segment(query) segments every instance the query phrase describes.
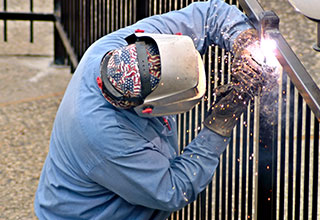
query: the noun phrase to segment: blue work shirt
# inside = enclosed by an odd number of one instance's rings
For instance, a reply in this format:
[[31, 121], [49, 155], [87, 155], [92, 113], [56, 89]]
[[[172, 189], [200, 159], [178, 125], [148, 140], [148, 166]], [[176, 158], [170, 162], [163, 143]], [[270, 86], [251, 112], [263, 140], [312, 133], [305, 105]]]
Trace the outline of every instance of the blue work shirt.
[[124, 39], [137, 29], [141, 29], [148, 33], [160, 33], [173, 34], [179, 32], [192, 38], [198, 51], [203, 54], [209, 45], [215, 44], [230, 50], [234, 40], [239, 33], [251, 27], [247, 22], [247, 18], [234, 6], [230, 6], [219, 0], [194, 3], [181, 10], [150, 17], [103, 37], [90, 46], [78, 66], [68, 86], [56, 116], [51, 136], [49, 152], [43, 168], [35, 198], [35, 212], [39, 219], [86, 219], [129, 220], [166, 219], [172, 211], [178, 210], [195, 200], [197, 196], [207, 185], [211, 180], [218, 165], [220, 155], [225, 149], [230, 140], [204, 128], [198, 135], [184, 150], [182, 154], [178, 153], [177, 134], [175, 116], [168, 116], [168, 121], [172, 129], [170, 131], [161, 118], [141, 118], [134, 111], [118, 109], [114, 107], [106, 101], [96, 83], [96, 79], [100, 74], [99, 68], [102, 57], [109, 51], [127, 44]]

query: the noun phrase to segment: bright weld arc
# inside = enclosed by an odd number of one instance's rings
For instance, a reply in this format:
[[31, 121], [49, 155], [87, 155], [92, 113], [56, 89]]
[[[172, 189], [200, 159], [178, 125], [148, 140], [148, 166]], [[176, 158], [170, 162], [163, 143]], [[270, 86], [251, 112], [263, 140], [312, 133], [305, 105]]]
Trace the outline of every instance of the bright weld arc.
[[268, 38], [265, 38], [261, 39], [260, 47], [265, 56], [266, 60], [266, 62], [265, 62], [267, 65], [276, 66], [278, 65], [278, 61], [275, 54], [277, 46], [276, 42], [272, 39]]

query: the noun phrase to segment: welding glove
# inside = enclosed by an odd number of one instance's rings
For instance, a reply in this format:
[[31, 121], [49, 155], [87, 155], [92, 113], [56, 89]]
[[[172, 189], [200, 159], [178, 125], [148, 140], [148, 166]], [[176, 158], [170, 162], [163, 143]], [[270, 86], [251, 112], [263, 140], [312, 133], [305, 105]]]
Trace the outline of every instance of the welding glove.
[[252, 97], [258, 94], [259, 91], [265, 83], [265, 75], [264, 73], [266, 68], [264, 64], [264, 57], [261, 49], [260, 48], [260, 42], [257, 31], [254, 29], [248, 29], [240, 34], [235, 40], [233, 46], [234, 57], [232, 64], [232, 69], [231, 73], [234, 79], [234, 83], [238, 85], [241, 90], [247, 93]]
[[242, 93], [239, 85], [234, 85], [233, 83], [229, 83], [229, 84], [218, 87], [215, 89], [214, 94], [216, 97], [216, 101], [211, 107], [204, 121], [204, 125], [211, 130], [223, 136], [230, 137], [232, 133], [233, 128], [237, 123], [242, 113], [246, 111], [248, 102], [249, 102], [251, 97], [248, 93]]

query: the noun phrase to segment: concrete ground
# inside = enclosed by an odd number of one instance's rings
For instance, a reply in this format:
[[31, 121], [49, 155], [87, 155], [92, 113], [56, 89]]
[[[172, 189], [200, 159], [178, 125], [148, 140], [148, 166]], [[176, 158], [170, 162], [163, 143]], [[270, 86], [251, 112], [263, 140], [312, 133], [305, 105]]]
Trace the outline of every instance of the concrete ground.
[[[8, 42], [3, 42], [3, 22], [0, 21], [0, 139], [0, 219], [37, 219], [33, 213], [33, 200], [41, 170], [48, 150], [50, 134], [55, 115], [58, 107], [71, 76], [69, 67], [56, 66], [52, 64], [53, 58], [53, 24], [44, 22], [34, 22], [34, 43], [29, 43], [29, 22], [19, 21], [8, 21]], [[8, 10], [15, 11], [29, 11], [29, 1], [9, 0], [8, 5]], [[49, 12], [53, 10], [53, 0], [38, 1], [34, 1], [35, 11]]]
[[[0, 25], [0, 126], [0, 219], [35, 219], [33, 212], [33, 200], [42, 166], [48, 151], [49, 142], [52, 125], [58, 107], [71, 76], [69, 68], [52, 65], [53, 57], [53, 27], [51, 23], [34, 22], [34, 43], [29, 43], [29, 23], [20, 21], [8, 21], [8, 42], [3, 42], [3, 24], [1, 20]], [[296, 13], [285, 0], [261, 0], [266, 9], [271, 9], [277, 12], [281, 20], [281, 30], [319, 86], [320, 84], [320, 54], [313, 51], [311, 47], [315, 40], [315, 24]], [[9, 0], [8, 9], [14, 11], [29, 11], [29, 1]], [[53, 4], [53, 0], [34, 0], [35, 11], [50, 12]], [[0, 7], [3, 8], [2, 1]]]

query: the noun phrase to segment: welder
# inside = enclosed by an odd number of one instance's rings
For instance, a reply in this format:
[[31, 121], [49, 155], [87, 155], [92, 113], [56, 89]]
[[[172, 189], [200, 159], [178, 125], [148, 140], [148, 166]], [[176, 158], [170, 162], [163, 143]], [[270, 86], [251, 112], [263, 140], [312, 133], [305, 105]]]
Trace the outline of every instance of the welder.
[[[220, 0], [212, 0], [207, 2], [196, 2], [183, 9], [147, 18], [103, 37], [91, 45], [82, 58], [68, 86], [57, 113], [52, 131], [49, 150], [42, 172], [35, 198], [35, 213], [39, 219], [95, 219], [120, 220], [137, 219], [142, 220], [153, 219], [158, 220], [167, 218], [171, 212], [178, 210], [195, 200], [197, 196], [210, 182], [218, 165], [220, 156], [228, 144], [233, 128], [247, 107], [248, 102], [257, 94], [263, 85], [264, 77], [261, 64], [247, 48], [260, 46], [257, 33], [249, 23], [247, 17], [236, 8]], [[177, 135], [176, 114], [188, 111], [199, 102], [206, 90], [206, 79], [201, 57], [210, 45], [217, 45], [234, 53], [232, 68], [233, 82], [215, 89], [216, 100], [208, 112], [204, 122], [204, 127], [182, 153], [178, 150]]]

